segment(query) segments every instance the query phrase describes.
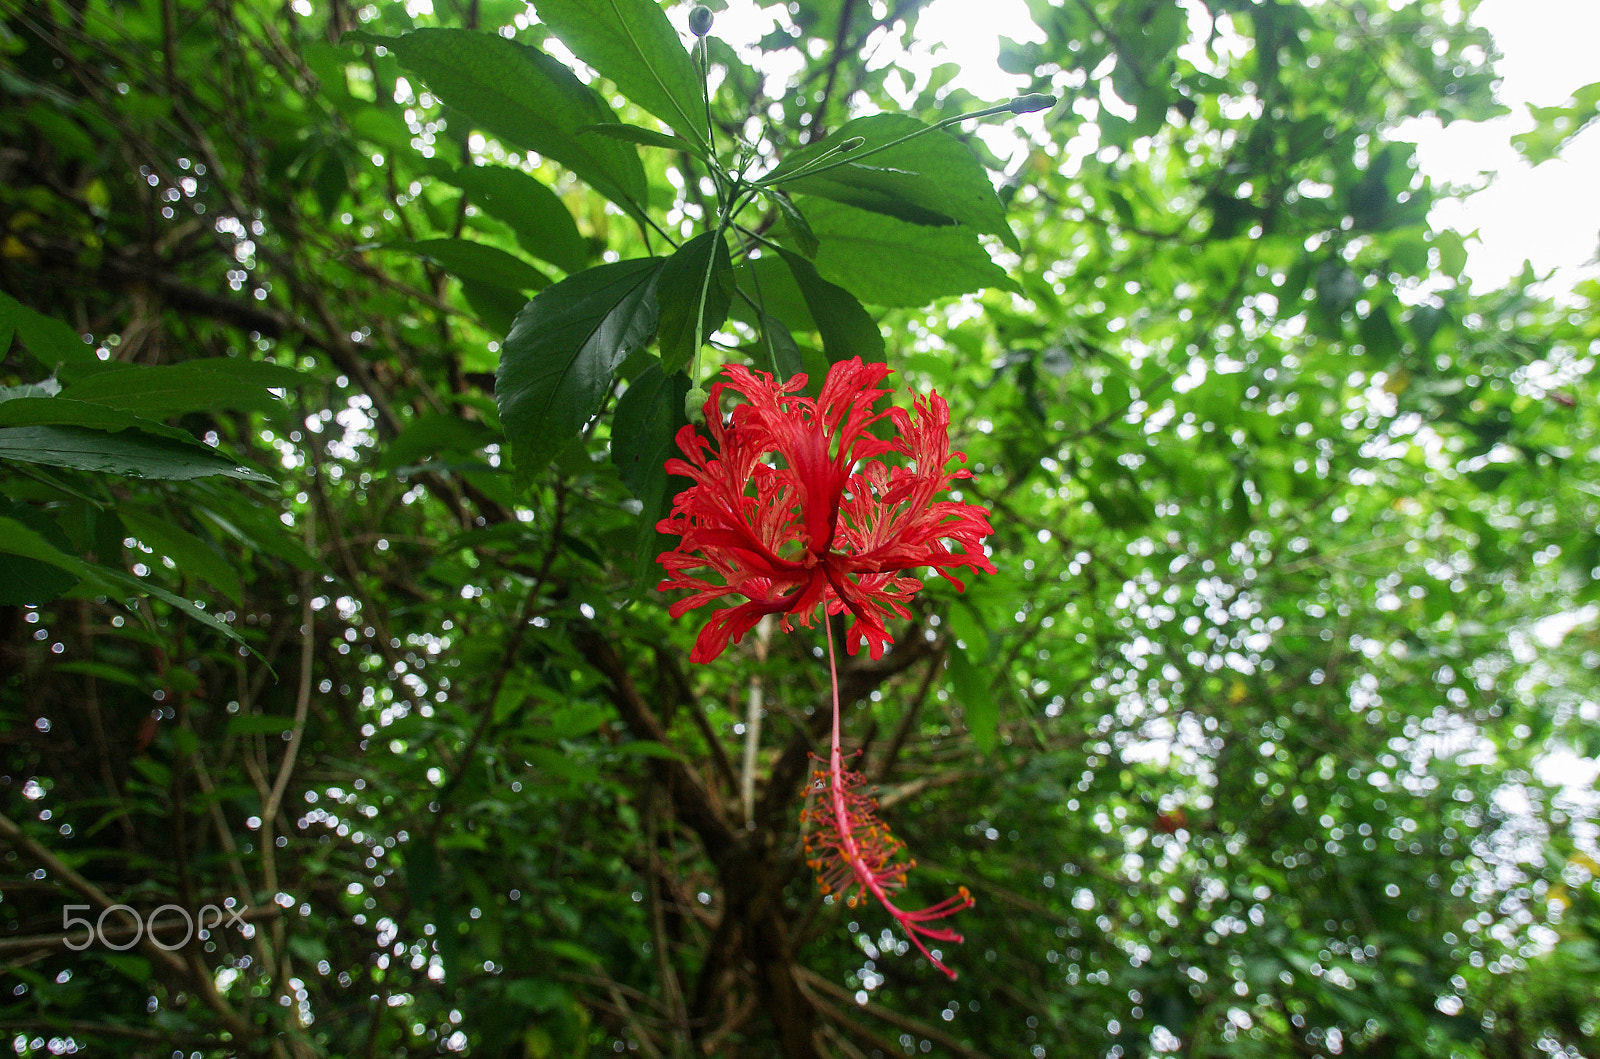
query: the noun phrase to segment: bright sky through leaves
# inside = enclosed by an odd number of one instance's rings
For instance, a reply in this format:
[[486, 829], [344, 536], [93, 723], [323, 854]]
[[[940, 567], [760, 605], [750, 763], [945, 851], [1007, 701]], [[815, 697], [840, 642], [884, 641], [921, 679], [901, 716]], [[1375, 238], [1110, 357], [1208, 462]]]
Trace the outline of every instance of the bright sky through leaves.
[[[1493, 185], [1463, 201], [1445, 201], [1434, 208], [1433, 224], [1479, 235], [1468, 243], [1467, 274], [1480, 291], [1500, 286], [1521, 271], [1524, 259], [1531, 261], [1536, 274], [1562, 269], [1554, 289], [1569, 288], [1579, 274], [1592, 273], [1600, 236], [1600, 201], [1591, 190], [1600, 169], [1600, 133], [1591, 128], [1567, 146], [1563, 157], [1532, 168], [1511, 146], [1511, 137], [1533, 127], [1526, 107], [1560, 105], [1578, 88], [1600, 77], [1591, 42], [1600, 39], [1600, 5], [1584, 0], [1490, 0], [1478, 8], [1474, 19], [1492, 32], [1502, 52], [1500, 98], [1513, 113], [1486, 123], [1457, 122], [1446, 130], [1433, 120], [1408, 122], [1399, 138], [1418, 142], [1421, 169], [1436, 182], [1468, 187], [1484, 183], [1484, 174], [1494, 174]], [[963, 67], [954, 82], [981, 99], [999, 99], [1025, 90], [1026, 79], [1005, 73], [995, 63], [1002, 37], [1019, 43], [1044, 39], [1021, 0], [932, 0], [919, 17], [917, 42], [909, 53], [894, 39], [876, 38], [863, 58], [870, 68], [894, 63], [907, 73], [905, 96], [912, 99], [934, 67], [951, 61]], [[776, 25], [772, 11], [737, 0], [717, 16], [716, 33], [737, 47], [759, 38]], [[991, 125], [979, 134], [1004, 159], [1013, 133]], [[1020, 128], [1035, 128], [1042, 117], [1019, 119]], [[1190, 23], [1209, 21], [1197, 4]]]

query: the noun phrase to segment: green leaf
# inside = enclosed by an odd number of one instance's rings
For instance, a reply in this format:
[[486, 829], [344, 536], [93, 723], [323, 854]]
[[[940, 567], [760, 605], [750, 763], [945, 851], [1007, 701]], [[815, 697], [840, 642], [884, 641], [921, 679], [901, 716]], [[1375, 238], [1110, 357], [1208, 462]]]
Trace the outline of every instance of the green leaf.
[[303, 386], [312, 381], [310, 377], [293, 369], [238, 358], [218, 357], [160, 366], [132, 366], [101, 372], [68, 386], [60, 398], [105, 406], [157, 419], [180, 414], [234, 410], [269, 409], [280, 403], [271, 390]]
[[37, 530], [12, 514], [0, 515], [0, 552], [28, 558], [57, 567], [83, 579], [94, 578], [90, 564], [68, 553], [67, 549], [52, 542], [59, 530], [52, 534], [47, 526]]
[[605, 123], [588, 126], [579, 131], [583, 134], [603, 135], [614, 139], [635, 144], [689, 152], [698, 153], [700, 149], [688, 141], [678, 136], [624, 123]]
[[1512, 143], [1530, 165], [1536, 165], [1555, 157], [1575, 138], [1600, 118], [1600, 80], [1577, 89], [1565, 103], [1547, 107], [1527, 105], [1530, 115], [1536, 122], [1535, 129], [1512, 136]]
[[228, 560], [206, 541], [177, 527], [171, 518], [124, 505], [119, 507], [119, 515], [132, 535], [161, 555], [171, 560], [182, 574], [203, 578], [237, 604], [242, 602], [243, 590], [240, 576]]
[[865, 303], [898, 307], [920, 307], [940, 297], [993, 287], [1013, 289], [1015, 285], [989, 257], [971, 230], [959, 226], [931, 227], [821, 199], [808, 199], [804, 209], [821, 244], [814, 266], [823, 278], [844, 288]]
[[46, 370], [72, 377], [104, 369], [109, 365], [99, 359], [83, 338], [65, 323], [31, 310], [0, 290], [0, 322], [9, 327], [20, 342]]
[[276, 557], [298, 570], [326, 574], [329, 570], [322, 561], [308, 552], [297, 533], [285, 526], [270, 508], [257, 502], [255, 498], [220, 482], [203, 481], [187, 487], [192, 499], [190, 510], [197, 518], [213, 525], [225, 536], [247, 549]]
[[299, 934], [292, 934], [286, 940], [286, 944], [292, 953], [307, 964], [315, 964], [326, 959], [330, 955], [327, 943], [320, 938]]
[[90, 588], [114, 595], [118, 586], [136, 596], [152, 596], [171, 605], [194, 620], [220, 633], [254, 652], [238, 633], [215, 616], [202, 610], [192, 602], [122, 571], [99, 564], [92, 564], [66, 553], [52, 544], [41, 535], [14, 518], [0, 517], [0, 552], [26, 557], [58, 567], [75, 575]]
[[764, 252], [762, 257], [741, 261], [732, 272], [738, 295], [730, 311], [732, 317], [753, 327], [759, 327], [762, 311], [779, 319], [793, 332], [809, 332], [817, 330], [804, 296], [787, 263], [778, 253]]
[[547, 185], [527, 173], [506, 166], [467, 166], [444, 174], [443, 178], [468, 193], [468, 198], [486, 213], [510, 226], [524, 250], [570, 273], [581, 271], [589, 260], [589, 249], [565, 204]]
[[[884, 113], [854, 119], [820, 142], [792, 153], [764, 182], [781, 182], [788, 191], [812, 195], [922, 225], [963, 225], [976, 231], [997, 235], [1011, 249], [1020, 251], [1020, 244], [1006, 222], [1004, 207], [996, 194], [987, 170], [969, 148], [947, 133], [906, 115]], [[794, 175], [840, 144], [859, 137], [866, 142], [857, 149], [828, 158], [815, 175]], [[882, 151], [872, 149], [910, 135], [914, 138]]]
[[594, 703], [571, 703], [550, 713], [550, 736], [555, 739], [574, 739], [595, 731], [610, 716], [607, 710]]
[[549, 938], [537, 940], [536, 944], [537, 948], [551, 954], [577, 963], [599, 966], [604, 966], [606, 962], [589, 950], [575, 943]]
[[631, 494], [645, 504], [641, 518], [652, 526], [664, 515], [670, 496], [667, 492], [669, 478], [664, 467], [666, 460], [679, 454], [675, 441], [678, 431], [688, 423], [683, 404], [691, 386], [688, 377], [681, 372], [666, 373], [659, 364], [652, 364], [634, 379], [618, 403], [612, 426], [611, 459]]
[[0, 403], [0, 426], [41, 426], [86, 427], [102, 430], [118, 431], [130, 428], [199, 448], [200, 443], [186, 432], [122, 409], [91, 401], [79, 401], [61, 397], [47, 398], [22, 396]]
[[523, 291], [540, 290], [550, 285], [550, 279], [544, 273], [503, 250], [460, 238], [435, 238], [415, 241], [399, 241], [383, 244], [382, 248], [398, 250], [431, 260], [440, 267], [462, 279], [510, 290]]
[[526, 303], [527, 297], [517, 290], [486, 284], [470, 279], [461, 279], [461, 295], [485, 330], [497, 335], [503, 335], [509, 332], [517, 315]]
[[804, 216], [794, 204], [787, 194], [779, 190], [774, 190], [769, 193], [769, 198], [773, 201], [784, 221], [791, 238], [802, 255], [809, 259], [815, 259], [819, 246], [819, 241]]
[[947, 665], [956, 697], [962, 706], [966, 725], [979, 749], [986, 752], [994, 750], [998, 737], [998, 712], [997, 705], [979, 668], [969, 659], [965, 650], [951, 646]]
[[786, 380], [803, 370], [800, 349], [788, 327], [781, 321], [764, 312], [761, 316], [760, 337], [757, 343], [759, 351], [755, 359], [767, 362], [766, 366], [776, 377]]
[[165, 480], [183, 480], [218, 475], [240, 480], [272, 483], [272, 478], [241, 466], [198, 444], [189, 444], [135, 430], [112, 433], [78, 427], [28, 426], [0, 428], [0, 458], [129, 477]]
[[666, 472], [666, 459], [680, 455], [676, 442], [677, 433], [688, 424], [685, 403], [691, 382], [681, 371], [666, 375], [659, 364], [652, 364], [634, 379], [618, 404], [611, 432], [611, 458], [628, 490], [642, 503], [633, 548], [635, 559], [630, 574], [637, 587], [646, 588], [660, 577], [654, 558], [674, 545], [675, 537], [658, 532], [656, 524], [670, 512], [673, 499], [688, 482]]
[[535, 7], [540, 18], [575, 55], [614, 83], [623, 95], [673, 128], [676, 132], [705, 150], [704, 109], [701, 81], [693, 61], [656, 0], [542, 0]]
[[431, 413], [422, 416], [405, 428], [384, 450], [378, 465], [389, 470], [446, 454], [463, 455], [476, 453], [499, 436], [482, 422], [465, 419], [457, 414]]
[[261, 657], [231, 626], [197, 606], [194, 602], [121, 571], [98, 566], [94, 569], [104, 579], [119, 584], [136, 595], [148, 595], [164, 601], [193, 620], [214, 630], [248, 649], [259, 658]]
[[725, 240], [717, 233], [706, 232], [684, 243], [662, 266], [658, 291], [660, 310], [659, 334], [662, 363], [668, 373], [677, 372], [690, 362], [695, 353], [696, 319], [700, 321], [699, 336], [703, 343], [726, 319], [731, 303], [731, 261]]
[[341, 201], [349, 189], [350, 177], [347, 167], [339, 151], [330, 148], [323, 151], [314, 187], [315, 196], [324, 218], [333, 218]]
[[[78, 577], [60, 565], [46, 558], [15, 554], [6, 546], [9, 536], [0, 538], [0, 605], [17, 606], [46, 604], [77, 584]], [[29, 505], [0, 498], [0, 515], [28, 529], [45, 544], [65, 556], [72, 546], [57, 524], [42, 511]]]
[[539, 153], [561, 163], [601, 193], [638, 217], [647, 203], [648, 185], [637, 151], [629, 145], [602, 137], [579, 137], [578, 131], [586, 126], [615, 122], [615, 114], [596, 91], [583, 83], [560, 62], [539, 51], [495, 35], [450, 28], [424, 28], [394, 38], [349, 35], [391, 49], [404, 67], [420, 76], [432, 93], [507, 145]]
[[226, 727], [227, 733], [231, 735], [247, 736], [254, 735], [279, 735], [294, 728], [294, 718], [286, 716], [253, 714], [239, 714], [231, 717]]
[[9, 352], [15, 332], [16, 322], [21, 306], [15, 300], [0, 292], [0, 357], [4, 357]]
[[658, 314], [656, 292], [662, 259], [646, 258], [606, 264], [581, 272], [541, 292], [521, 311], [504, 345], [497, 374], [496, 393], [501, 422], [525, 474], [541, 471], [567, 441], [575, 437], [598, 409], [611, 384], [615, 369], [629, 353], [647, 343], [655, 332]]
[[404, 859], [406, 874], [406, 883], [413, 906], [426, 907], [438, 890], [441, 874], [441, 864], [437, 849], [431, 837], [423, 834], [412, 839], [406, 847]]
[[0, 387], [0, 403], [21, 398], [52, 398], [58, 395], [61, 388], [59, 383], [54, 378], [48, 378], [36, 384], [26, 384], [10, 387]]
[[1393, 323], [1386, 306], [1379, 304], [1372, 307], [1367, 315], [1360, 319], [1358, 327], [1362, 342], [1368, 354], [1387, 361], [1397, 358], [1402, 348], [1401, 338]]
[[568, 1001], [568, 994], [561, 986], [553, 982], [539, 980], [519, 979], [507, 983], [505, 991], [506, 998], [519, 1006], [538, 1012], [549, 1012], [557, 1009]]
[[1464, 236], [1452, 229], [1447, 229], [1432, 234], [1432, 244], [1440, 254], [1439, 272], [1459, 281], [1465, 268], [1468, 257]]
[[791, 252], [779, 250], [803, 296], [823, 342], [824, 351], [832, 364], [858, 356], [865, 362], [884, 362], [886, 354], [884, 339], [874, 320], [851, 293], [823, 279], [809, 261]]

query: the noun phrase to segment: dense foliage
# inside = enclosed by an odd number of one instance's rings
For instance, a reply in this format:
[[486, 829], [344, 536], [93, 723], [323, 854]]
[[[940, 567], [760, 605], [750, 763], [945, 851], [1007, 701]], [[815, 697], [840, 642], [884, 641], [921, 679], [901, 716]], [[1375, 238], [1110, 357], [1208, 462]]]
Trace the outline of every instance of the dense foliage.
[[[1029, 0], [1038, 37], [1001, 50], [1021, 101], [973, 99], [952, 67], [881, 61], [918, 47], [919, 1], [806, 0], [767, 9], [771, 30], [750, 43], [718, 36], [756, 12], [659, 9], [649, 0], [464, 0], [359, 6], [252, 0], [8, 0], [0, 17], [0, 953], [0, 1029], [17, 1054], [645, 1056], [1600, 1055], [1600, 888], [1593, 800], [1539, 778], [1548, 753], [1598, 754], [1596, 282], [1549, 302], [1517, 289], [1474, 294], [1462, 280], [1464, 235], [1428, 227], [1433, 188], [1393, 130], [1407, 116], [1471, 122], [1494, 114], [1492, 44], [1455, 3]], [[657, 585], [675, 436], [725, 363], [812, 379], [853, 356], [893, 367], [892, 385], [944, 395], [968, 470], [954, 497], [990, 510], [992, 575], [923, 585], [883, 654], [840, 655], [844, 741], [912, 853], [908, 901], [971, 890], [940, 976], [875, 905], [823, 901], [805, 864], [801, 818], [832, 714], [822, 626], [759, 624], [710, 663], [688, 661], [706, 612], [672, 619]], [[1548, 157], [1593, 116], [1592, 85], [1523, 144]], [[200, 937], [183, 928], [202, 908], [231, 910]]]

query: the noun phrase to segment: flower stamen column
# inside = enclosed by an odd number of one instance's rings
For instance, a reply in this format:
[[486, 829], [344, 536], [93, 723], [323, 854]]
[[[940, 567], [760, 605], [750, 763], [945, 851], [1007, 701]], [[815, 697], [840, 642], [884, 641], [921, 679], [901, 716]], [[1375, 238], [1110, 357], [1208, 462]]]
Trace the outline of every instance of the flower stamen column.
[[841, 718], [836, 658], [829, 622], [824, 616], [824, 635], [828, 642], [833, 714], [828, 769], [815, 771], [813, 778], [820, 804], [803, 815], [813, 828], [804, 839], [808, 865], [816, 872], [824, 895], [839, 895], [853, 908], [869, 893], [893, 916], [909, 939], [933, 965], [954, 980], [957, 975], [922, 940], [962, 943], [964, 937], [951, 929], [926, 925], [974, 905], [968, 888], [959, 886], [957, 895], [918, 911], [904, 911], [889, 896], [903, 888], [905, 875], [916, 861], [898, 859], [905, 847], [878, 817], [875, 798], [861, 790], [865, 777], [844, 767], [840, 740]]

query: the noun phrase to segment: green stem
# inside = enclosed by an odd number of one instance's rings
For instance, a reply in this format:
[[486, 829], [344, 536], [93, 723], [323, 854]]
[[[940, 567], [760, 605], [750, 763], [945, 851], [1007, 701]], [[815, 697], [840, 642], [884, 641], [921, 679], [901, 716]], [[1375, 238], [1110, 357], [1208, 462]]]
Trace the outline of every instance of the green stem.
[[[758, 321], [769, 359], [769, 365], [775, 378], [781, 379], [785, 377], [778, 363], [775, 346], [764, 305], [764, 298], [761, 291], [759, 278], [753, 267], [749, 274], [755, 290], [754, 300], [742, 291], [736, 292], [756, 309]], [[765, 241], [741, 226], [735, 225], [734, 229], [738, 235], [751, 237], [756, 240]], [[749, 258], [749, 247], [741, 243], [747, 262]]]
[[736, 216], [754, 197], [754, 190], [740, 190], [733, 195], [729, 205], [721, 214], [715, 231], [699, 296], [695, 319], [695, 338], [692, 357], [689, 368], [689, 375], [692, 385], [698, 378], [698, 365], [704, 337], [704, 312], [716, 262], [715, 250]]
[[849, 152], [850, 157], [822, 164], [827, 158], [840, 153], [840, 147], [836, 146], [793, 173], [786, 173], [774, 179], [769, 177], [751, 182], [757, 187], [775, 186], [798, 178], [811, 176], [852, 163], [893, 148], [911, 140], [965, 121], [1012, 112], [1010, 102], [978, 111], [950, 117], [897, 138], [884, 144], [868, 148], [859, 152]]
[[707, 37], [701, 36], [698, 42], [699, 63], [702, 81], [702, 96], [705, 107], [708, 155], [708, 163], [714, 174], [717, 170], [716, 150], [714, 143], [714, 128], [710, 98], [709, 77], [709, 60], [707, 42]]

